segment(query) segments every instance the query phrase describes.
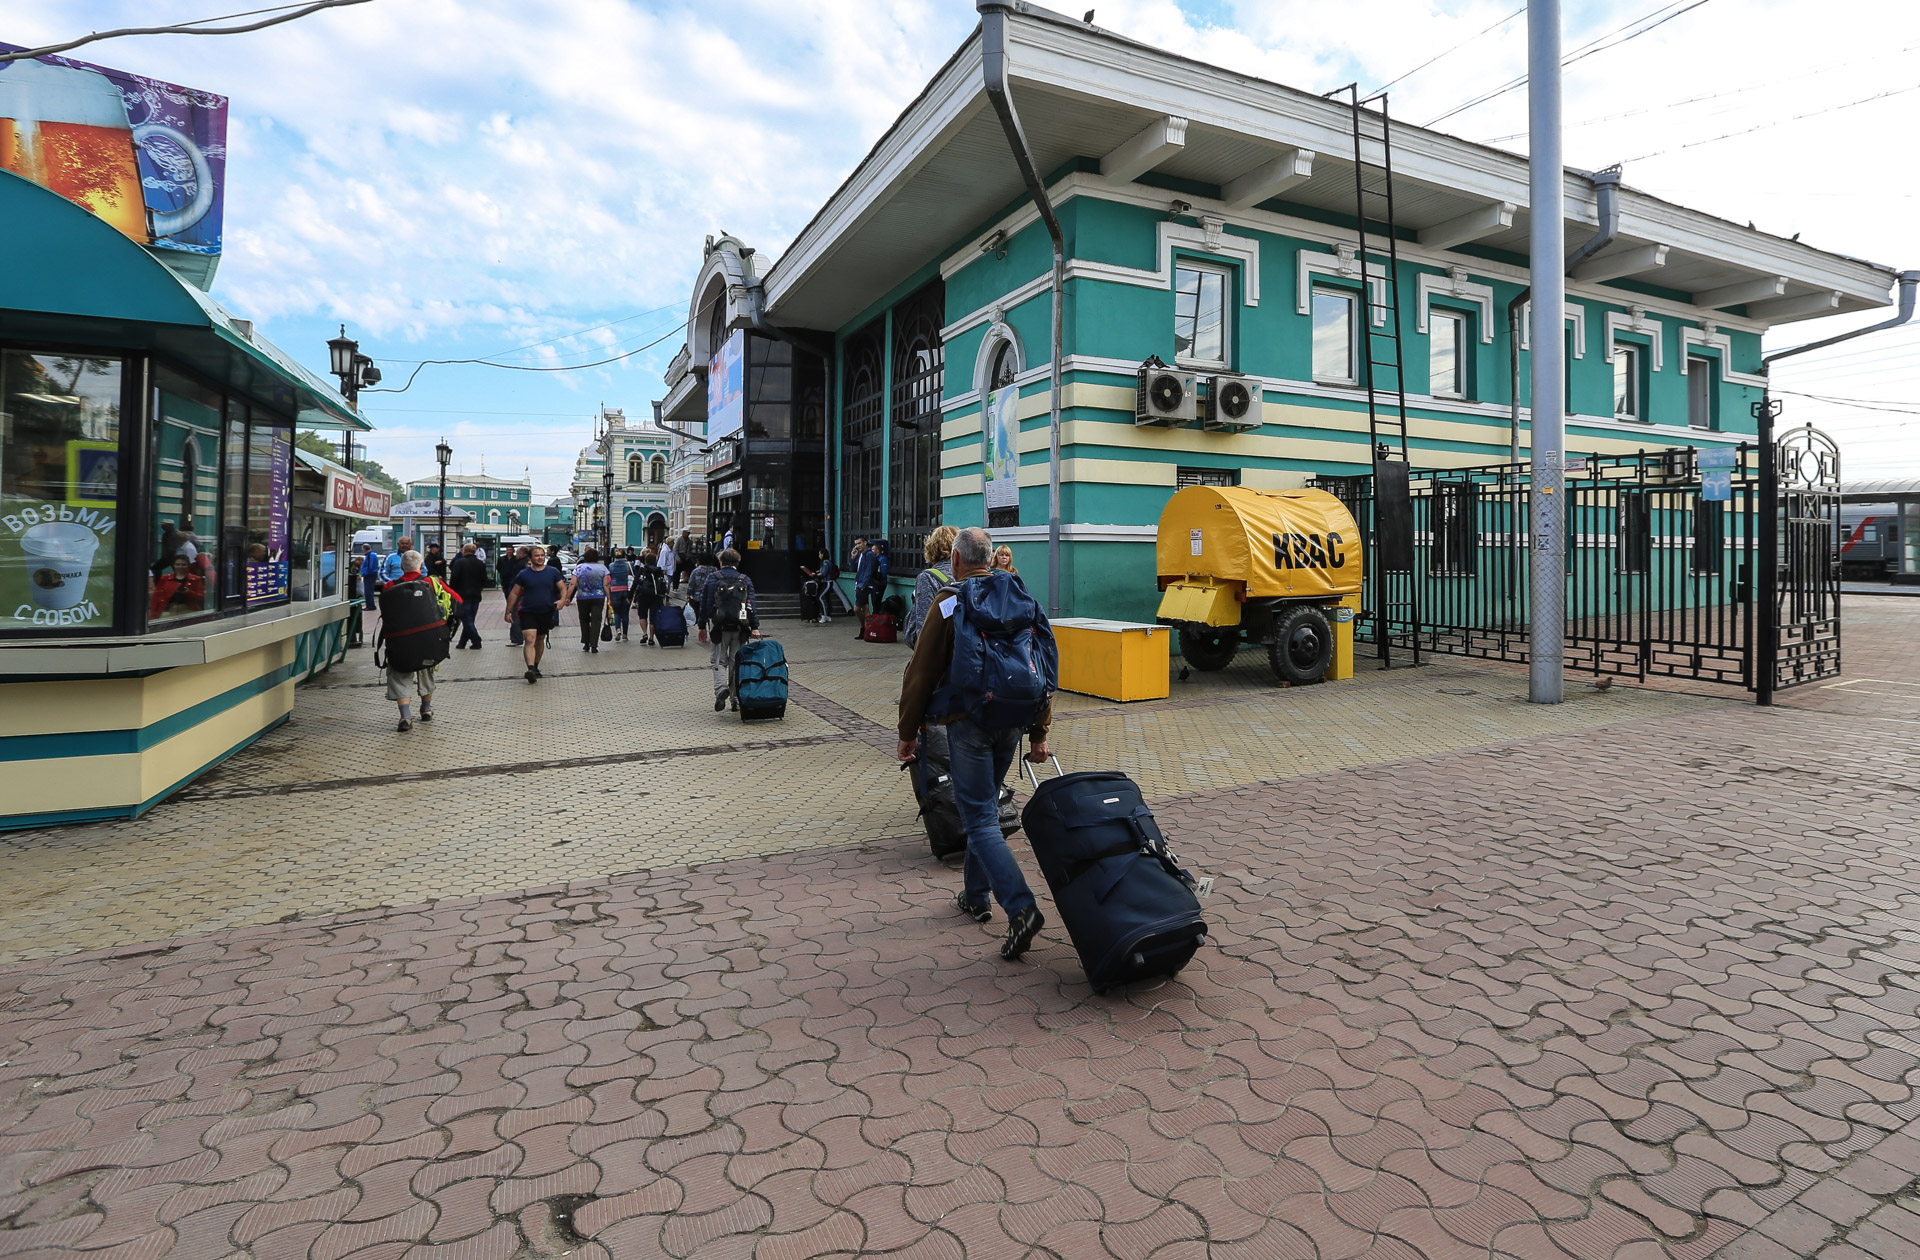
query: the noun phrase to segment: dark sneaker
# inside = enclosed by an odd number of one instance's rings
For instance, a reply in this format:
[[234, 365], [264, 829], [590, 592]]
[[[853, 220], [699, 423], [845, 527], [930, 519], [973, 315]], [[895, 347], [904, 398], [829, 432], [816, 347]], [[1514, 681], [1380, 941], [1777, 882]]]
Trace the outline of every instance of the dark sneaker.
[[1044, 917], [1036, 906], [1031, 906], [1011, 917], [1007, 935], [1000, 951], [1002, 958], [1009, 961], [1016, 960], [1024, 954], [1044, 923]]
[[404, 734], [412, 729], [412, 722], [404, 718], [398, 720], [397, 731]]
[[985, 924], [991, 920], [991, 909], [989, 903], [975, 903], [968, 901], [964, 892], [956, 896], [955, 903], [960, 911], [977, 923]]
[[423, 722], [430, 722], [434, 720], [434, 715], [432, 711], [423, 709], [419, 716], [419, 720]]
[[526, 669], [524, 676], [527, 682], [531, 684], [537, 682], [539, 675], [536, 669], [530, 667]]
[[716, 695], [714, 703], [714, 711], [719, 712], [726, 710], [727, 700], [727, 696], [724, 692]]

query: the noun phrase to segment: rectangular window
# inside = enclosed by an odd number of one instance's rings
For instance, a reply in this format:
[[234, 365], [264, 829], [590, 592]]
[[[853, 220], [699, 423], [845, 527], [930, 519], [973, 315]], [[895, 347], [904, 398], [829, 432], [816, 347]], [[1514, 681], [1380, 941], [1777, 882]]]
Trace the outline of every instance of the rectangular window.
[[1358, 379], [1355, 351], [1357, 302], [1354, 293], [1316, 288], [1312, 294], [1312, 373], [1316, 381], [1335, 384], [1355, 384]]
[[1198, 485], [1203, 486], [1238, 486], [1240, 479], [1239, 469], [1230, 468], [1226, 469], [1201, 467], [1178, 467], [1176, 478], [1176, 488]]
[[1646, 417], [1643, 394], [1642, 361], [1642, 350], [1636, 346], [1616, 344], [1614, 348], [1614, 412], [1616, 419], [1644, 421]]
[[118, 462], [122, 377], [121, 360], [109, 356], [0, 351], [0, 626], [10, 630], [57, 632], [60, 628], [107, 627], [113, 624], [119, 495]]
[[1430, 393], [1436, 397], [1465, 398], [1467, 390], [1466, 364], [1467, 346], [1467, 318], [1465, 313], [1436, 310], [1430, 311]]
[[148, 586], [148, 623], [176, 622], [220, 607], [219, 572], [223, 407], [221, 394], [163, 367], [156, 370], [151, 461], [152, 502]]
[[1616, 572], [1622, 574], [1646, 574], [1650, 569], [1652, 544], [1650, 495], [1645, 492], [1620, 492], [1617, 512], [1616, 537]]
[[1716, 428], [1714, 406], [1716, 394], [1717, 360], [1703, 356], [1688, 356], [1688, 418], [1690, 426], [1697, 429], [1710, 430]]
[[1428, 573], [1435, 576], [1475, 576], [1478, 539], [1476, 516], [1476, 487], [1470, 484], [1442, 484], [1435, 487], [1431, 500], [1431, 544]]
[[1225, 268], [1184, 261], [1175, 267], [1174, 285], [1176, 362], [1187, 365], [1224, 368], [1228, 366], [1228, 298], [1232, 290], [1231, 275]]

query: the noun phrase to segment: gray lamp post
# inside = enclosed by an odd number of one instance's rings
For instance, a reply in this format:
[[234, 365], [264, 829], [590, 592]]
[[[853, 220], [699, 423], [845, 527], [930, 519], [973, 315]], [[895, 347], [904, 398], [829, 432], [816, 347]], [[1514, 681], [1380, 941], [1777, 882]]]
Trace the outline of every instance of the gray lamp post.
[[453, 451], [443, 438], [436, 447], [436, 456], [440, 471], [439, 478], [439, 504], [438, 508], [439, 524], [438, 532], [443, 562], [447, 560], [448, 553], [445, 535], [446, 485], [447, 472]]

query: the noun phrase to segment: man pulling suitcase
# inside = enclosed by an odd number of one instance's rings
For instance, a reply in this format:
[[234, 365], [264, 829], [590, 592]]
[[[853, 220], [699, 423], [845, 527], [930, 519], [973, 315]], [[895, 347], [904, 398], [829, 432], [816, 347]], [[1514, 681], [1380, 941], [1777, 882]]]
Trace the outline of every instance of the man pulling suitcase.
[[1052, 694], [1058, 683], [1058, 655], [1047, 616], [1016, 575], [990, 569], [993, 545], [985, 529], [962, 529], [953, 544], [954, 582], [936, 594], [905, 675], [899, 709], [898, 760], [912, 761], [923, 725], [931, 720], [947, 727], [953, 788], [967, 836], [963, 891], [957, 897], [958, 909], [981, 924], [990, 921], [989, 892], [1010, 920], [1001, 955], [1010, 961], [1022, 956], [1045, 920], [1008, 846], [1000, 826], [1000, 786], [1012, 764], [1023, 732], [1029, 740], [1028, 760], [1044, 764], [1051, 756], [1048, 743]]

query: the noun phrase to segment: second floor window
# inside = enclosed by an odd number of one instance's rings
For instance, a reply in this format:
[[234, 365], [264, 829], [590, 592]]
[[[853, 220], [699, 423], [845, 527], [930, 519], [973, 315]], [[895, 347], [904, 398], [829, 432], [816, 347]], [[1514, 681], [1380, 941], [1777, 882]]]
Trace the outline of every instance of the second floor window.
[[1435, 309], [1430, 312], [1430, 392], [1434, 397], [1465, 398], [1467, 393], [1467, 317], [1462, 313]]
[[1641, 421], [1647, 419], [1642, 371], [1643, 353], [1639, 347], [1617, 344], [1614, 348], [1614, 414], [1617, 419]]
[[1358, 379], [1355, 357], [1357, 296], [1340, 290], [1315, 289], [1312, 294], [1312, 372], [1314, 380], [1334, 384], [1355, 384]]
[[655, 454], [650, 461], [650, 482], [656, 484], [662, 484], [666, 483], [667, 462], [664, 456]]
[[640, 455], [636, 454], [629, 457], [627, 467], [627, 481], [632, 482], [639, 482], [644, 480], [644, 473], [645, 459]]
[[1186, 365], [1223, 368], [1228, 367], [1228, 297], [1231, 292], [1231, 275], [1225, 268], [1184, 261], [1175, 267], [1174, 285], [1176, 362]]

